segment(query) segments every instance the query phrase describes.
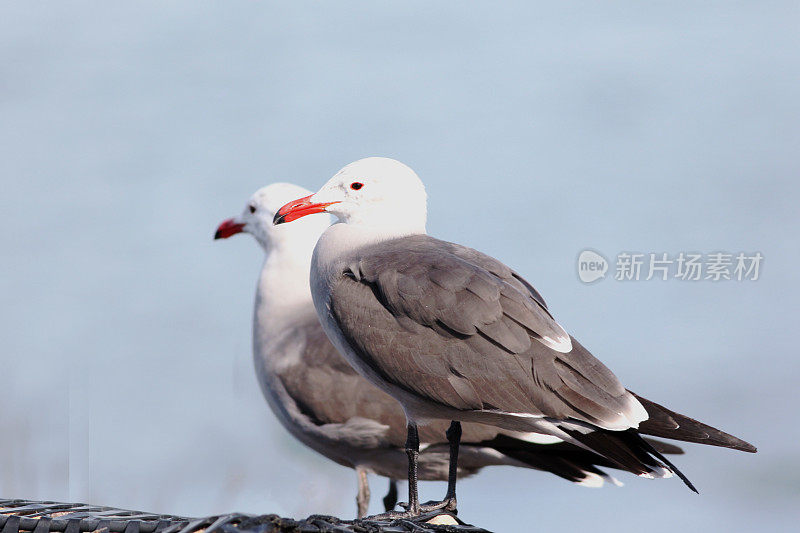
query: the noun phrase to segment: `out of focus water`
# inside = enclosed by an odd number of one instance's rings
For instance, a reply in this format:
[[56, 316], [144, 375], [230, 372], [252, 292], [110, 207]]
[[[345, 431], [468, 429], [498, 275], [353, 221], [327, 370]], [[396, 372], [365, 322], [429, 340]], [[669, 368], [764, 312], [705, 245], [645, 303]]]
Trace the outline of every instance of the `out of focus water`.
[[[238, 212], [256, 187], [286, 179], [314, 189], [347, 162], [369, 155], [394, 156], [414, 167], [429, 187], [431, 234], [477, 247], [508, 262], [538, 286], [558, 318], [636, 391], [758, 444], [757, 456], [691, 445], [677, 461], [702, 492], [694, 496], [676, 480], [650, 481], [623, 475], [624, 488], [583, 489], [541, 473], [496, 468], [460, 483], [460, 511], [466, 520], [500, 531], [513, 531], [520, 516], [539, 530], [650, 531], [777, 531], [789, 529], [800, 509], [797, 348], [798, 194], [800, 130], [800, 9], [796, 2], [728, 3], [487, 3], [276, 3], [233, 1], [47, 2], [25, 0], [0, 5], [0, 295], [0, 496], [78, 501], [189, 515], [234, 511], [349, 515], [354, 512], [355, 475], [301, 447], [281, 429], [260, 397], [250, 362], [250, 307], [262, 253], [248, 237], [212, 243], [217, 222]], [[758, 282], [604, 281], [585, 286], [576, 278], [575, 258], [587, 246], [602, 252], [759, 251], [766, 257]], [[441, 496], [442, 484], [424, 484], [423, 499]], [[374, 479], [375, 511], [385, 481]]]

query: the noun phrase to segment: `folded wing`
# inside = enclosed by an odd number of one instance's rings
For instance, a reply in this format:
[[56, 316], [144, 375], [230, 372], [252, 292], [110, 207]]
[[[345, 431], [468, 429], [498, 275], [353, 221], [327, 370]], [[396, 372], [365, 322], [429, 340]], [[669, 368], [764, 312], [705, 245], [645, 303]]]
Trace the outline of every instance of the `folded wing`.
[[547, 310], [542, 299], [529, 284], [503, 264], [474, 250], [421, 235], [392, 240], [362, 250], [331, 290], [331, 312], [347, 342], [381, 378], [428, 401], [457, 409], [574, 420], [617, 431], [635, 426], [648, 415], [612, 372], [567, 334]]

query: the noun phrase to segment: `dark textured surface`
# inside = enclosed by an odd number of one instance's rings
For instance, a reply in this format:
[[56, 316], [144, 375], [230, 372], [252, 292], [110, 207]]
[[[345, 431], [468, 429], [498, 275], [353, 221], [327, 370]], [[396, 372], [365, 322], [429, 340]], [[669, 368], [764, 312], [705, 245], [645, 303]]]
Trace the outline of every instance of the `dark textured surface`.
[[402, 533], [406, 532], [421, 533], [433, 532], [486, 533], [486, 530], [468, 525], [451, 526], [433, 525], [403, 520], [389, 522], [364, 520], [348, 521], [329, 516], [313, 515], [303, 520], [284, 518], [272, 514], [259, 516], [236, 513], [198, 518], [164, 515], [82, 504], [18, 500], [0, 500], [0, 533], [49, 533], [53, 532], [76, 533], [100, 532], [117, 533], [179, 533], [212, 532], [233, 533], [237, 532], [258, 533], [285, 532], [312, 533], [344, 533], [348, 532], [367, 533]]

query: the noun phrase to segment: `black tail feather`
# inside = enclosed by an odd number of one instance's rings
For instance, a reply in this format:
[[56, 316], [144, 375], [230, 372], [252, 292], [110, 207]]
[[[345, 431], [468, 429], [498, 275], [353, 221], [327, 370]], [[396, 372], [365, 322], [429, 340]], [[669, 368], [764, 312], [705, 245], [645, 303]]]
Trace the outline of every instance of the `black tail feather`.
[[[569, 443], [564, 442], [545, 445], [533, 443], [506, 435], [500, 434], [491, 440], [482, 442], [477, 445], [490, 447], [531, 467], [550, 472], [569, 481], [578, 482], [584, 479], [587, 472], [606, 477], [606, 473], [598, 467], [619, 469], [630, 471], [617, 461], [611, 460], [605, 456]], [[678, 455], [684, 453], [680, 447], [653, 439], [644, 439], [649, 446], [661, 453]]]
[[537, 444], [499, 433], [494, 439], [477, 444], [492, 448], [533, 468], [549, 472], [569, 481], [576, 482], [582, 481], [588, 472], [603, 476], [606, 474], [596, 466], [613, 467], [614, 465], [603, 457], [590, 451], [568, 443], [557, 443], [545, 445]]
[[[549, 472], [569, 481], [578, 482], [585, 480], [587, 474], [594, 474], [606, 478], [610, 477], [601, 468], [611, 468], [629, 470], [615, 461], [611, 460], [600, 454], [566, 442], [543, 445], [533, 443], [506, 435], [500, 434], [491, 440], [475, 444], [490, 447], [533, 468]], [[666, 443], [653, 439], [647, 439], [650, 446], [667, 454], [684, 454], [683, 450], [677, 446]]]
[[572, 428], [562, 426], [562, 430], [587, 447], [611, 461], [615, 467], [639, 475], [648, 475], [663, 467], [648, 451], [640, 442], [636, 434], [629, 431], [612, 431], [601, 429], [585, 432]]
[[664, 454], [684, 454], [680, 447], [654, 439], [643, 437], [649, 435], [685, 441], [726, 447], [746, 451], [755, 451], [754, 447], [739, 439], [640, 397], [636, 396], [648, 412], [650, 419], [641, 423], [639, 428], [622, 431], [611, 431], [598, 428], [592, 431], [582, 431], [573, 426], [561, 425], [561, 429], [589, 449], [565, 442], [546, 445], [537, 444], [502, 434], [489, 441], [480, 442], [476, 445], [491, 447], [534, 468], [550, 472], [565, 479], [575, 482], [583, 481], [589, 473], [609, 477], [599, 467], [620, 469], [639, 475], [651, 475], [667, 469], [677, 476], [693, 492], [698, 493], [697, 489], [684, 473], [666, 458]]
[[640, 475], [650, 475], [655, 474], [662, 469], [668, 469], [679, 477], [687, 486], [691, 490], [697, 493], [696, 489], [686, 476], [649, 442], [642, 437], [634, 428], [624, 431], [614, 431], [599, 429], [586, 433], [573, 428], [562, 427], [561, 429], [580, 442], [614, 463], [615, 467]]

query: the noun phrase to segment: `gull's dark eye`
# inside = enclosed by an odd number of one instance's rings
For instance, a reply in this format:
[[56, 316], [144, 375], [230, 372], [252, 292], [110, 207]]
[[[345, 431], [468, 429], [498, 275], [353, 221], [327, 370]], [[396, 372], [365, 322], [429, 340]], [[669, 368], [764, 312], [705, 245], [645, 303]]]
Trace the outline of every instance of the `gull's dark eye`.
[[362, 188], [363, 187], [363, 183], [359, 182], [354, 182], [350, 184], [350, 188], [354, 190], [358, 190]]
[[253, 205], [249, 205], [248, 208], [250, 212], [251, 213], [255, 213], [256, 209], [257, 208]]

